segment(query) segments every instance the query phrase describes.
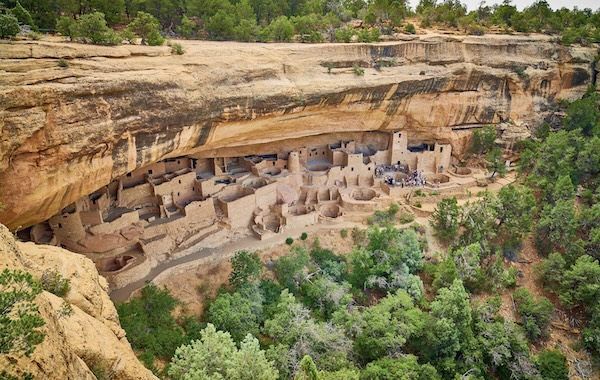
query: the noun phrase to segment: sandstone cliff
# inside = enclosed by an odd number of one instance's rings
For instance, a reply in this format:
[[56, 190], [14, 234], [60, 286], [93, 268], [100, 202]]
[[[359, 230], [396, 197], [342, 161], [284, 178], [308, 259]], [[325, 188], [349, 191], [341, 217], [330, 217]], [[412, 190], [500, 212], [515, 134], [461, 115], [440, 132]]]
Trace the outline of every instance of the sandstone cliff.
[[[270, 146], [273, 151], [285, 141], [330, 133], [378, 130], [406, 130], [453, 144], [453, 153], [461, 155], [471, 128], [488, 123], [512, 122], [518, 135], [542, 118], [551, 103], [560, 98], [572, 99], [581, 95], [592, 80], [594, 48], [560, 46], [543, 37], [486, 36], [458, 38], [427, 36], [408, 41], [376, 44], [251, 44], [184, 41], [185, 55], [172, 56], [167, 47], [157, 48], [133, 46], [99, 47], [62, 43], [39, 42], [3, 44], [0, 49], [0, 203], [5, 205], [0, 218], [12, 231], [47, 219], [72, 202], [136, 168], [170, 157], [196, 152], [210, 156], [245, 155]], [[70, 66], [63, 69], [56, 64], [61, 57], [68, 59]], [[364, 67], [364, 75], [356, 75], [352, 67]]]
[[[0, 355], [0, 368], [9, 368], [13, 374], [29, 372], [37, 379], [49, 379], [92, 380], [96, 379], [90, 368], [95, 365], [99, 366], [114, 379], [157, 379], [138, 360], [132, 350], [119, 323], [115, 308], [108, 296], [106, 279], [99, 276], [92, 261], [80, 255], [55, 247], [16, 242], [5, 226], [0, 225], [0, 271], [6, 269], [21, 269], [32, 273], [34, 277], [40, 278], [44, 270], [54, 270], [70, 280], [71, 288], [64, 299], [73, 309], [72, 316], [61, 315], [60, 311], [63, 306], [63, 299], [45, 291], [37, 297], [36, 301], [45, 323], [43, 330], [46, 336], [31, 357], [12, 357]], [[13, 362], [12, 366], [8, 366], [8, 361]]]

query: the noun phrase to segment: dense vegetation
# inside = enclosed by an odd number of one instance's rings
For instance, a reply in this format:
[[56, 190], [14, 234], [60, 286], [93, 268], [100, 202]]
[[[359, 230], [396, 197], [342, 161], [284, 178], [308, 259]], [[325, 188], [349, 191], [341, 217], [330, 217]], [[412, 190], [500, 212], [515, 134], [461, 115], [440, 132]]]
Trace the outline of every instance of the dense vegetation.
[[[499, 5], [487, 6], [483, 1], [479, 8], [470, 12], [457, 0], [421, 0], [415, 9], [411, 9], [407, 0], [394, 1], [386, 0], [367, 1], [362, 0], [327, 1], [321, 0], [119, 0], [19, 0], [1, 0], [0, 10], [16, 16], [0, 15], [0, 37], [14, 35], [14, 21], [47, 30], [61, 30], [62, 16], [74, 22], [92, 14], [97, 26], [104, 30], [107, 25], [120, 30], [143, 12], [156, 18], [158, 29], [163, 35], [205, 39], [251, 41], [285, 41], [296, 40], [313, 42], [330, 41], [346, 42], [355, 41], [362, 42], [377, 41], [381, 34], [391, 34], [396, 32], [415, 33], [416, 29], [412, 22], [417, 22], [422, 27], [442, 27], [479, 35], [491, 30], [507, 33], [518, 32], [539, 32], [557, 35], [559, 40], [566, 44], [578, 43], [587, 44], [600, 41], [600, 10], [562, 8], [553, 11], [545, 0], [538, 0], [521, 12], [508, 0]], [[128, 41], [131, 34], [117, 35], [105, 30], [109, 34], [98, 43], [112, 44], [119, 39]], [[359, 28], [348, 27], [347, 22], [357, 18], [362, 24]]]
[[[537, 356], [529, 348], [549, 338], [550, 321], [559, 309], [573, 325], [582, 328], [580, 350], [591, 353], [594, 362], [600, 358], [600, 270], [598, 251], [600, 243], [600, 117], [597, 94], [590, 90], [583, 99], [560, 106], [566, 116], [562, 125], [543, 125], [535, 137], [520, 144], [519, 180], [495, 193], [484, 192], [475, 200], [460, 206], [454, 197], [440, 202], [430, 222], [439, 240], [446, 242], [448, 251], [425, 262], [422, 255], [426, 247], [423, 226], [415, 224], [401, 230], [395, 226], [412, 222], [396, 204], [372, 216], [369, 229], [342, 230], [341, 237], [353, 239], [354, 249], [346, 256], [322, 247], [318, 240], [291, 242], [288, 253], [266, 268], [254, 252], [239, 251], [233, 259], [229, 283], [208, 303], [201, 321], [192, 316], [174, 318], [172, 312], [178, 303], [167, 290], [148, 286], [141, 297], [119, 306], [119, 314], [133, 346], [142, 351], [142, 359], [161, 376], [172, 379], [484, 379], [569, 379], [566, 357], [558, 350], [541, 350]], [[518, 258], [525, 239], [532, 235], [540, 258], [535, 281], [545, 293], [517, 286], [517, 271], [508, 263]], [[481, 158], [494, 149], [495, 131], [487, 127], [476, 134], [472, 154]], [[508, 294], [514, 303], [515, 321], [500, 312], [504, 301], [497, 293]], [[574, 370], [589, 377], [590, 362], [579, 362]], [[158, 357], [167, 365], [160, 371], [154, 366]]]

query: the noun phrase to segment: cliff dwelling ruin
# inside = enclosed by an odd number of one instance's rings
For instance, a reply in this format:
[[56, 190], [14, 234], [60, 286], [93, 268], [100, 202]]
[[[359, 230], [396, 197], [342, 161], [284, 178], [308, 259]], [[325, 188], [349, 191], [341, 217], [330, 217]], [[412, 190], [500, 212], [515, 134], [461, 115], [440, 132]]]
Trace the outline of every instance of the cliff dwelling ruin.
[[31, 240], [37, 243], [57, 245], [87, 255], [115, 287], [122, 283], [118, 276], [140, 278], [159, 263], [175, 257], [186, 248], [223, 243], [231, 239], [234, 234], [253, 234], [258, 239], [265, 239], [288, 230], [320, 223], [338, 223], [357, 213], [370, 213], [391, 203], [393, 199], [408, 196], [416, 189], [441, 191], [472, 184], [470, 169], [457, 166], [450, 144], [438, 141], [423, 140], [402, 131], [364, 133], [360, 143], [354, 140], [335, 140], [335, 135], [330, 135], [331, 144], [300, 146], [293, 150], [264, 151], [259, 154], [236, 157], [204, 157], [200, 154], [171, 158], [137, 169], [73, 203], [45, 222], [33, 226], [29, 231]]

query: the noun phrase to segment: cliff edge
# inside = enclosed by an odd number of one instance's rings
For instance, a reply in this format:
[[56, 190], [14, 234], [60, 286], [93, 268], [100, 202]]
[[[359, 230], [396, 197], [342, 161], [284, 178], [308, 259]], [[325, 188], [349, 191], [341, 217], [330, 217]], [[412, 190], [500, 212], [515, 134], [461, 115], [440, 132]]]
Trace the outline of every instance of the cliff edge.
[[[37, 379], [52, 379], [93, 380], [97, 378], [92, 371], [99, 368], [114, 379], [156, 379], [156, 377], [139, 362], [126, 339], [124, 330], [120, 326], [116, 310], [108, 296], [106, 280], [98, 274], [92, 261], [82, 256], [57, 247], [43, 246], [15, 241], [12, 235], [5, 226], [0, 225], [0, 271], [6, 269], [13, 270], [20, 269], [31, 273], [36, 278], [40, 278], [44, 271], [52, 270], [69, 279], [71, 287], [68, 293], [62, 298], [45, 291], [36, 298], [35, 302], [45, 323], [41, 330], [46, 334], [44, 341], [38, 346], [30, 357], [20, 356], [0, 355], [0, 368], [9, 369], [12, 374], [19, 375], [29, 372]], [[66, 302], [73, 310], [69, 316], [62, 311]]]

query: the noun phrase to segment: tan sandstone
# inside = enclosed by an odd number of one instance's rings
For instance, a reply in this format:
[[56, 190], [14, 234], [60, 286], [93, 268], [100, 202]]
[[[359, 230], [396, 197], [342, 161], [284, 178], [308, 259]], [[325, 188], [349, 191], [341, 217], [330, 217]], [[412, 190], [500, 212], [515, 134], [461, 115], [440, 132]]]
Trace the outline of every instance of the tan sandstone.
[[[0, 225], [0, 271], [6, 269], [20, 269], [32, 273], [34, 277], [40, 278], [44, 270], [54, 270], [71, 281], [71, 287], [64, 300], [48, 292], [41, 293], [35, 301], [45, 322], [43, 329], [46, 337], [30, 357], [14, 357], [7, 355], [0, 355], [0, 368], [10, 369], [13, 374], [32, 373], [36, 379], [96, 380], [90, 368], [92, 361], [104, 363], [108, 373], [112, 374], [112, 379], [157, 379], [137, 359], [125, 336], [125, 332], [120, 326], [115, 307], [108, 296], [106, 280], [98, 274], [92, 261], [82, 256], [60, 248], [17, 242], [5, 226]], [[61, 315], [60, 311], [65, 301], [71, 305], [73, 312], [71, 316]], [[8, 366], [9, 361], [13, 362], [13, 366]]]

